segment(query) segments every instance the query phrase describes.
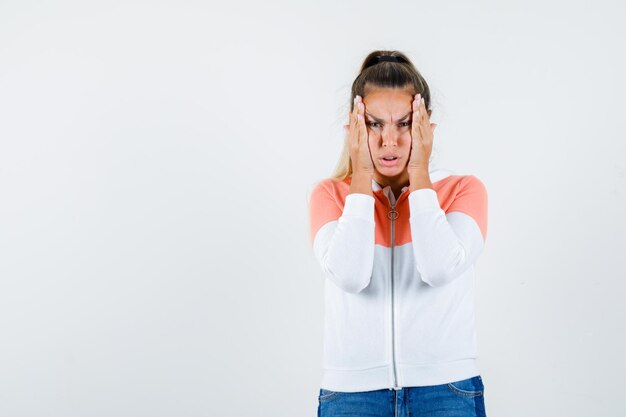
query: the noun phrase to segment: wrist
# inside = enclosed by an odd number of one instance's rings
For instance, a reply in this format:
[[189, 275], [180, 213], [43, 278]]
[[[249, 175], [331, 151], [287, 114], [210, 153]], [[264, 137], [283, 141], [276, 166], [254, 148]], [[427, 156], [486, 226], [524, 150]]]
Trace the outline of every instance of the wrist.
[[432, 183], [430, 179], [430, 174], [429, 176], [428, 168], [418, 168], [420, 169], [412, 170], [409, 174], [409, 184], [410, 192], [420, 189], [428, 188], [433, 189]]
[[355, 179], [370, 179], [370, 181], [373, 177], [373, 173], [371, 172], [364, 171], [360, 171], [358, 172], [353, 172], [352, 174], [352, 178]]
[[360, 193], [365, 194], [372, 195], [372, 183], [373, 175], [369, 173], [365, 172], [353, 172], [351, 179], [351, 186], [350, 184], [349, 194], [356, 193]]

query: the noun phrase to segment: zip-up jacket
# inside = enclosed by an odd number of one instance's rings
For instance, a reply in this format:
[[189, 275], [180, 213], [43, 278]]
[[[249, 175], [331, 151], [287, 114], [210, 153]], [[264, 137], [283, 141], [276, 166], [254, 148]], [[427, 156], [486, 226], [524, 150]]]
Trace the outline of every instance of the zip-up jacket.
[[372, 196], [361, 193], [348, 194], [351, 182], [350, 176], [343, 181], [323, 180], [313, 187], [309, 200], [311, 246], [323, 273], [325, 288], [323, 376], [320, 387], [334, 391], [351, 392], [435, 385], [466, 379], [480, 374], [477, 363], [478, 354], [474, 312], [474, 265], [483, 248], [487, 230], [487, 192], [482, 182], [474, 175], [457, 175], [448, 170], [430, 168], [430, 177], [433, 187], [411, 191], [405, 186], [397, 200], [389, 186], [383, 188], [372, 179]]

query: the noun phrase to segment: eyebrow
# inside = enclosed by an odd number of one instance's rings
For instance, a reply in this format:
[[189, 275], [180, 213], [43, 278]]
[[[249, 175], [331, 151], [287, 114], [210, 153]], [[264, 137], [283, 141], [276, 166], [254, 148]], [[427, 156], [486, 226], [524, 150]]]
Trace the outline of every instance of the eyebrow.
[[[365, 113], [365, 114], [375, 121], [383, 124], [384, 120], [376, 117], [366, 112]], [[399, 119], [397, 120], [400, 122], [404, 121], [407, 118], [412, 114], [412, 111], [406, 114], [406, 115]]]

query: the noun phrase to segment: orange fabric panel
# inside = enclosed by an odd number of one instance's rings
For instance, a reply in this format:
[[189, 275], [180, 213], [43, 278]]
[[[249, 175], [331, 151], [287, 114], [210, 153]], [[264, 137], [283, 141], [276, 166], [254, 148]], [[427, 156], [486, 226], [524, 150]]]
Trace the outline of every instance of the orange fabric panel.
[[[408, 197], [410, 190], [407, 189], [404, 193], [401, 194], [396, 204], [395, 210], [397, 213], [394, 222], [394, 243], [396, 246], [405, 244], [412, 241], [409, 219], [410, 215]], [[391, 248], [391, 219], [386, 215], [390, 210], [390, 204], [382, 189], [380, 192], [385, 208], [385, 222], [380, 225], [380, 229], [385, 229], [384, 241], [382, 238], [380, 244]]]
[[[437, 194], [440, 207], [446, 214], [455, 211], [462, 212], [472, 217], [476, 222], [480, 230], [484, 240], [486, 239], [488, 206], [487, 193], [485, 186], [478, 178], [472, 175], [451, 175], [433, 183], [433, 188]], [[408, 199], [408, 194], [406, 193], [401, 196], [395, 209], [399, 214], [394, 226], [395, 230], [395, 245], [402, 245], [411, 242], [410, 222], [409, 221], [410, 215]]]
[[479, 227], [483, 236], [483, 240], [486, 240], [487, 230], [488, 206], [488, 198], [486, 189], [481, 180], [472, 175], [447, 177], [448, 181], [442, 180], [441, 188], [437, 190], [440, 204], [445, 213], [457, 211], [462, 212], [470, 216], [475, 220]]
[[[433, 188], [436, 192], [440, 206], [446, 214], [455, 211], [462, 212], [470, 216], [477, 222], [484, 239], [486, 240], [488, 207], [487, 192], [483, 183], [476, 177], [472, 175], [451, 175], [433, 183]], [[341, 216], [352, 178], [348, 178], [343, 181], [338, 182], [327, 179], [320, 182], [312, 191], [309, 208], [310, 212], [310, 239], [312, 244], [316, 233], [325, 223], [337, 219]], [[387, 247], [391, 247], [391, 221], [389, 217], [390, 204], [383, 190], [372, 191], [375, 199], [375, 243]], [[410, 191], [406, 190], [399, 198], [396, 205], [397, 216], [394, 222], [395, 245], [401, 245], [411, 242], [410, 215], [408, 196]]]
[[[348, 194], [351, 182], [351, 178], [347, 178], [340, 182], [327, 179], [320, 181], [314, 188], [311, 194], [309, 203], [310, 223], [310, 242], [312, 246], [317, 231], [325, 224], [330, 221], [338, 220], [342, 214], [345, 204], [345, 200]], [[390, 203], [382, 190], [373, 191], [373, 196], [375, 199], [374, 209], [375, 207], [374, 220], [376, 225], [375, 230], [375, 243], [384, 246], [390, 247], [390, 221], [388, 214]]]
[[[375, 244], [381, 245], [387, 247], [391, 247], [391, 221], [389, 217], [390, 203], [387, 197], [382, 190], [372, 191], [375, 199]], [[397, 224], [397, 218], [394, 222]]]
[[318, 183], [312, 191], [309, 203], [310, 229], [310, 244], [312, 245], [317, 232], [322, 226], [330, 221], [337, 220], [342, 214], [345, 203], [345, 199], [349, 190], [349, 182], [344, 181], [338, 182], [329, 179], [325, 179]]

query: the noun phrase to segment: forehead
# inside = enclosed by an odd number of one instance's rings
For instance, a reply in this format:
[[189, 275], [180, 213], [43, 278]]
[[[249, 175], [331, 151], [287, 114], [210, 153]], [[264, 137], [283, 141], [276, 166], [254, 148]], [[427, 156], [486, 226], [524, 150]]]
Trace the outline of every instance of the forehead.
[[363, 97], [366, 113], [368, 113], [373, 117], [389, 121], [394, 121], [402, 118], [412, 111], [412, 103], [413, 97], [410, 90], [404, 89], [379, 88], [369, 90]]

